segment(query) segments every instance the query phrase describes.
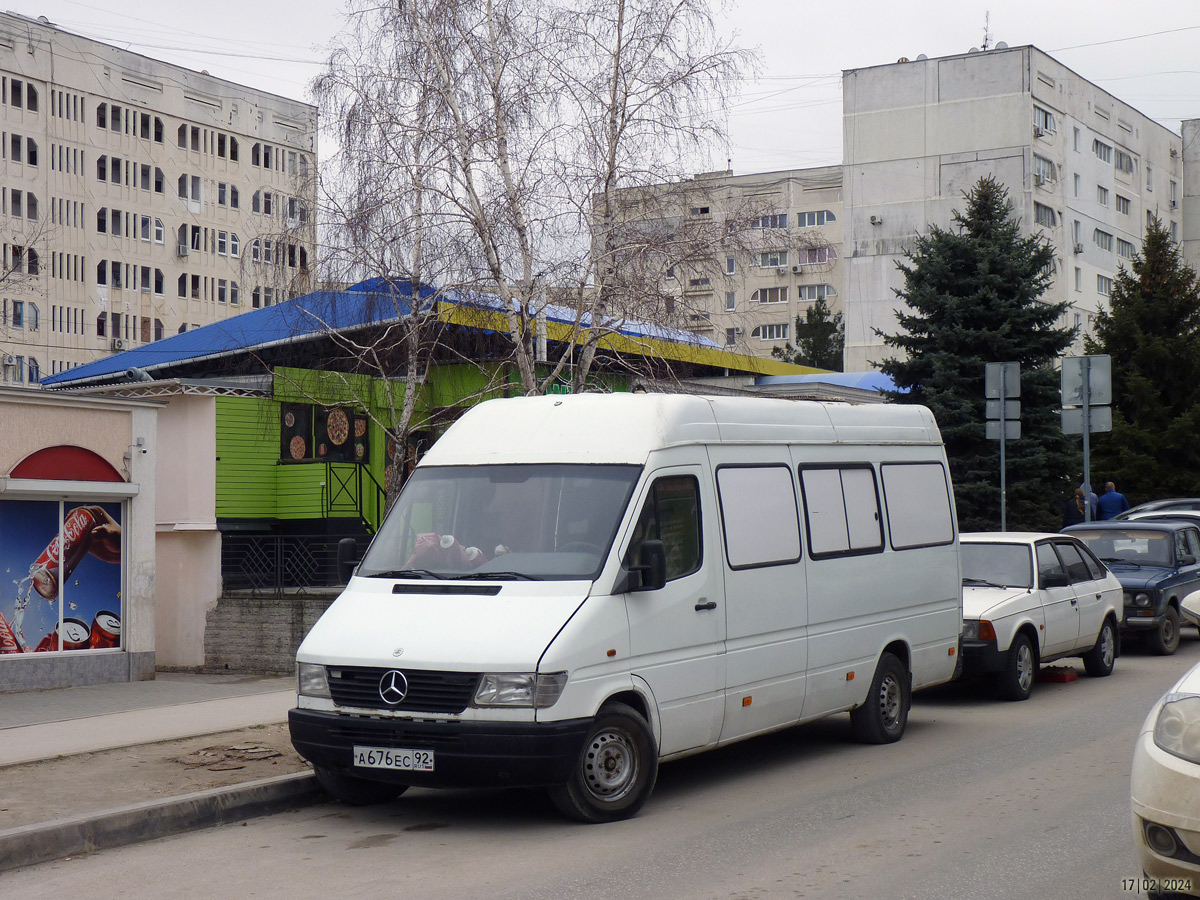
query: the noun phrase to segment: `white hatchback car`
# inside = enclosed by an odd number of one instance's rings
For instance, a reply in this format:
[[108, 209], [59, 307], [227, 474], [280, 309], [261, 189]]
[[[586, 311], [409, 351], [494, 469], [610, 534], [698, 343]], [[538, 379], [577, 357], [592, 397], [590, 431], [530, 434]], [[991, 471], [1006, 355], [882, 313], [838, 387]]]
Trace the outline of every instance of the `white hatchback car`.
[[1109, 676], [1119, 653], [1118, 635], [1123, 606], [1122, 584], [1078, 539], [1061, 534], [998, 532], [961, 534], [960, 539], [963, 591], [963, 674], [984, 674], [994, 678], [1001, 697], [1025, 701], [1031, 694], [1039, 665], [1059, 658], [1082, 657], [1088, 676]]
[[1200, 896], [1200, 768], [1200, 667], [1198, 663], [1155, 704], [1143, 725], [1135, 745], [1131, 781], [1131, 800], [1134, 841], [1144, 875], [1138, 887], [1152, 898], [1176, 896]]

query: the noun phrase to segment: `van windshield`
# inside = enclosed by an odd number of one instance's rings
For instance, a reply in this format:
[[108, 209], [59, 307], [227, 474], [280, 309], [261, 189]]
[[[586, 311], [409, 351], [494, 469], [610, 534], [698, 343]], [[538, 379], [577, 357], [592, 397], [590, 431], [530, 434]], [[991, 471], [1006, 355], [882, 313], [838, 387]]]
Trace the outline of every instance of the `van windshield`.
[[409, 479], [357, 570], [358, 576], [377, 577], [574, 580], [595, 578], [600, 572], [641, 471], [640, 465], [533, 464], [529, 465], [418, 467]]

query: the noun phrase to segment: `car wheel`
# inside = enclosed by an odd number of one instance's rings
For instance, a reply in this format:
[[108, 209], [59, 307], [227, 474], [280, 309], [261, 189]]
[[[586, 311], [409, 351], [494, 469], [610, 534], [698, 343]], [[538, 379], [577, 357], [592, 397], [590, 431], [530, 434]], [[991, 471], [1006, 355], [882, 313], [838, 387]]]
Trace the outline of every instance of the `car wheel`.
[[1088, 653], [1084, 654], [1083, 659], [1086, 672], [1091, 677], [1104, 677], [1110, 675], [1114, 668], [1116, 649], [1116, 638], [1111, 620], [1106, 619], [1103, 623], [1095, 645]]
[[1018, 633], [1014, 637], [1005, 662], [1005, 667], [999, 678], [998, 687], [999, 695], [1004, 699], [1016, 701], [1027, 700], [1031, 695], [1038, 667], [1037, 658], [1028, 636], [1023, 633]]
[[314, 774], [319, 784], [330, 796], [346, 804], [360, 806], [386, 802], [396, 799], [408, 789], [408, 785], [404, 785], [368, 780], [349, 775], [341, 771], [321, 766], [314, 766]]
[[613, 702], [604, 706], [597, 715], [567, 784], [551, 787], [550, 796], [556, 807], [567, 816], [586, 823], [610, 822], [628, 818], [636, 814], [647, 800], [656, 782], [658, 763], [656, 746], [648, 724], [638, 712], [626, 704]]
[[864, 743], [882, 744], [898, 741], [904, 733], [911, 703], [911, 679], [905, 667], [895, 655], [885, 652], [881, 656], [865, 702], [850, 712], [851, 723], [856, 739]]
[[1159, 628], [1149, 637], [1151, 647], [1156, 654], [1163, 655], [1171, 655], [1175, 653], [1180, 643], [1180, 633], [1179, 614], [1173, 606], [1168, 605]]

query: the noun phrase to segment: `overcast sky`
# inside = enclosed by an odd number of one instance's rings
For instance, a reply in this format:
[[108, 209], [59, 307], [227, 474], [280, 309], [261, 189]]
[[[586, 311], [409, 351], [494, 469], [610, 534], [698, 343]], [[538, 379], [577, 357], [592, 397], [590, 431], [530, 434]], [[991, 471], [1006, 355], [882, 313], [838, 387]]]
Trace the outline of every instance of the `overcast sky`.
[[[745, 47], [757, 49], [763, 66], [759, 79], [747, 81], [729, 119], [731, 148], [715, 152], [711, 168], [723, 168], [728, 154], [737, 173], [841, 163], [841, 71], [909, 58], [960, 53], [983, 44], [988, 21], [988, 43], [1033, 44], [1079, 73], [1178, 133], [1180, 119], [1200, 117], [1200, 2], [1193, 0], [926, 0], [745, 0], [729, 4], [720, 17]], [[33, 17], [44, 15], [60, 27], [139, 52], [297, 99], [309, 100], [308, 83], [319, 70], [326, 46], [342, 24], [343, 0], [266, 3], [237, 0], [170, 0], [157, 6], [138, 0], [109, 0], [105, 3], [49, 0], [10, 7], [16, 12]]]

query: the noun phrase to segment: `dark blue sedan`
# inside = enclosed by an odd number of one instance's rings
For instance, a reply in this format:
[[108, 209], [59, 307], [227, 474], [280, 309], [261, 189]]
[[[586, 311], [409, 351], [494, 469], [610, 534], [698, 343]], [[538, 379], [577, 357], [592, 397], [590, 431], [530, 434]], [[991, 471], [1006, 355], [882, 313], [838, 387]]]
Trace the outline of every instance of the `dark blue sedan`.
[[1121, 628], [1124, 634], [1145, 636], [1156, 653], [1172, 655], [1180, 643], [1180, 602], [1189, 594], [1200, 589], [1200, 527], [1188, 521], [1139, 519], [1073, 525], [1063, 529], [1080, 540], [1107, 565], [1121, 583], [1124, 591], [1124, 620]]

